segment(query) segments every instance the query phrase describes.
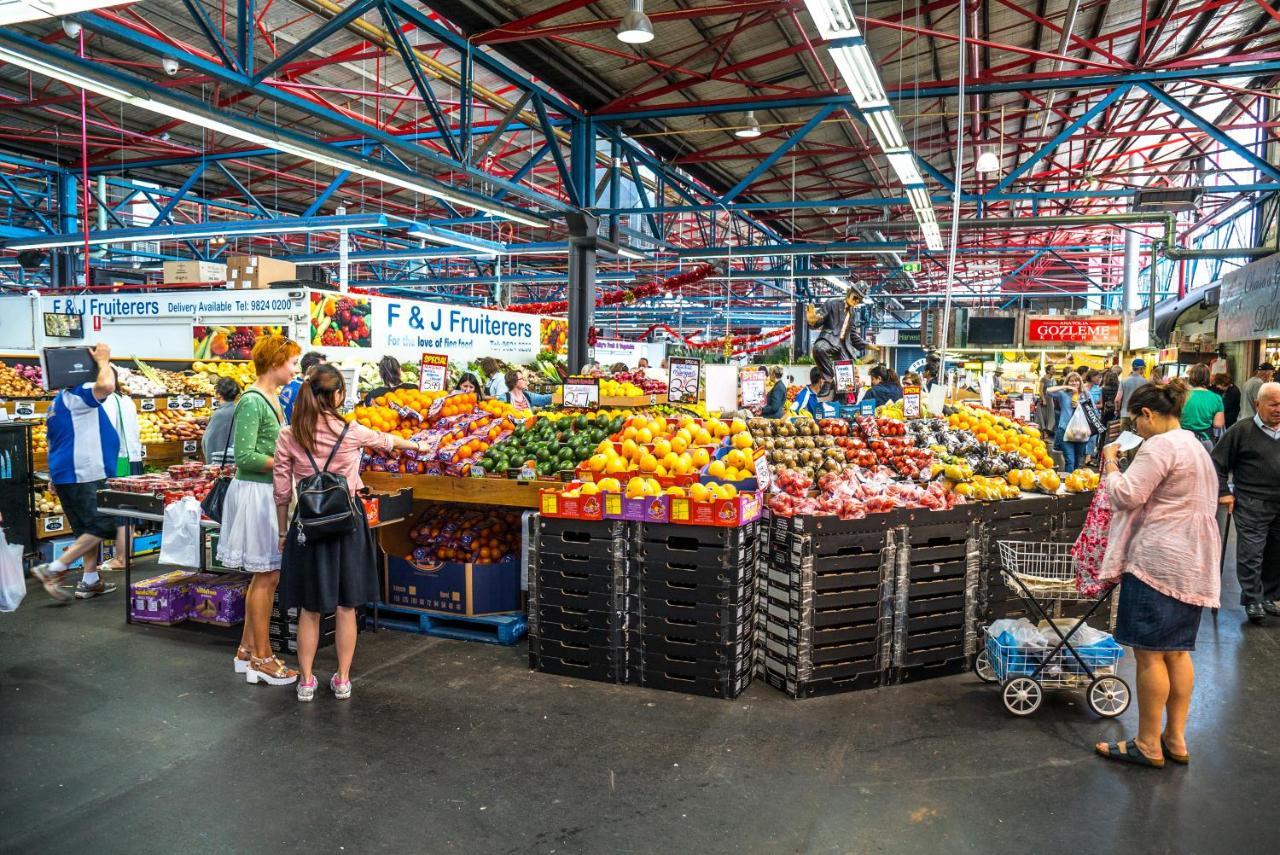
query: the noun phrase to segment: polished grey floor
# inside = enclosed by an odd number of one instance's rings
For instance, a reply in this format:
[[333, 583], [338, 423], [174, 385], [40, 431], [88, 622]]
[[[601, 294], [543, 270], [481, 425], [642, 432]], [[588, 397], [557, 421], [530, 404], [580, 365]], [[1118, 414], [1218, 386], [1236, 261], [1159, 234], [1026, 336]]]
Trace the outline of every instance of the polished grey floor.
[[125, 626], [120, 593], [63, 608], [35, 588], [17, 614], [0, 615], [0, 852], [289, 852], [648, 853], [791, 852], [1246, 853], [1274, 851], [1275, 810], [1279, 797], [1280, 626], [1248, 626], [1238, 605], [1206, 617], [1195, 657], [1200, 679], [1189, 733], [1193, 766], [1155, 771], [1114, 765], [1092, 755], [1092, 742], [1134, 732], [1137, 705], [1118, 722], [1096, 720], [1074, 694], [1053, 695], [1033, 718], [1018, 720], [1005, 713], [994, 689], [966, 676], [796, 703], [760, 683], [732, 703], [575, 681], [529, 672], [525, 651], [386, 631], [361, 636], [353, 700], [339, 703], [324, 691], [309, 707], [295, 703], [292, 690], [248, 686], [230, 670], [234, 631]]

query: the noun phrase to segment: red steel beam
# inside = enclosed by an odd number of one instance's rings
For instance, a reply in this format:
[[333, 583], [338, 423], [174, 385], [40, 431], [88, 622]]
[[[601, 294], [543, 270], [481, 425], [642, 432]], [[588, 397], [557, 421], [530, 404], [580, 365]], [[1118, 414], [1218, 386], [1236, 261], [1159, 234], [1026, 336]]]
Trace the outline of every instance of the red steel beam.
[[[488, 31], [473, 39], [473, 43], [490, 45], [541, 38], [549, 38], [590, 31], [615, 28], [622, 18], [607, 18], [561, 25], [511, 31], [509, 26]], [[732, 15], [769, 9], [776, 10], [783, 4], [778, 0], [742, 0], [738, 2], [651, 13], [647, 16], [654, 25], [671, 20], [686, 20], [707, 17]]]

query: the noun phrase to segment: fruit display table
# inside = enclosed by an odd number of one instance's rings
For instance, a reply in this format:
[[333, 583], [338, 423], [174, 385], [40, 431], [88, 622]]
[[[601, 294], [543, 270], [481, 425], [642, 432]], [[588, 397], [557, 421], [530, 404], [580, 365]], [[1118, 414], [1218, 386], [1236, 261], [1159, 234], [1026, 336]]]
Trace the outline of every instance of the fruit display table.
[[539, 507], [539, 495], [541, 490], [564, 485], [560, 482], [539, 480], [521, 481], [499, 478], [464, 478], [445, 476], [392, 474], [366, 471], [361, 476], [366, 486], [379, 493], [394, 492], [407, 487], [412, 488], [414, 499], [471, 504], [482, 504], [520, 508], [535, 509]]

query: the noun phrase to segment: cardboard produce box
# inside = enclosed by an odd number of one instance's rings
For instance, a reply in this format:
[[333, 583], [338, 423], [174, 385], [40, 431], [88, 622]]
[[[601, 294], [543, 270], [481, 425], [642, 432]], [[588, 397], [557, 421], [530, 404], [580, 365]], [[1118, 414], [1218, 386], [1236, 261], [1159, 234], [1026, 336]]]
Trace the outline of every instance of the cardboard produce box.
[[470, 616], [510, 612], [520, 610], [521, 564], [518, 559], [486, 564], [478, 563], [444, 562], [425, 566], [405, 559], [417, 545], [407, 536], [412, 523], [406, 521], [379, 529], [378, 538], [385, 554], [383, 602], [390, 605], [421, 611]]
[[195, 260], [167, 261], [163, 263], [164, 284], [209, 283], [220, 283], [226, 281], [228, 268], [226, 264]]
[[296, 267], [294, 263], [264, 256], [250, 255], [236, 255], [227, 257], [226, 287], [232, 289], [268, 289], [272, 283], [280, 281], [293, 281], [297, 279]]

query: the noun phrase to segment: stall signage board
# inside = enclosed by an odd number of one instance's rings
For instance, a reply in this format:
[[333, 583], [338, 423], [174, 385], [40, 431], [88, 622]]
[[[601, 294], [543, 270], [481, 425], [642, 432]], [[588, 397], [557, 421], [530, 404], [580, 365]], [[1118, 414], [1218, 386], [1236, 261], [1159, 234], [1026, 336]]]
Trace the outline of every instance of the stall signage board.
[[915, 419], [921, 417], [921, 388], [918, 386], [903, 386], [903, 415], [905, 419]]
[[701, 359], [686, 357], [674, 357], [669, 360], [669, 371], [668, 402], [674, 404], [696, 404], [700, 397]]
[[836, 386], [837, 390], [844, 392], [851, 391], [855, 388], [855, 369], [853, 361], [837, 361], [834, 366]]
[[448, 355], [431, 353], [423, 353], [420, 359], [419, 392], [434, 391], [444, 391], [447, 385], [448, 367]]
[[742, 407], [748, 409], [763, 407], [766, 399], [766, 370], [759, 367], [744, 367], [739, 370], [739, 394]]
[[901, 329], [897, 331], [897, 345], [903, 347], [917, 347], [921, 346], [922, 337], [920, 328], [914, 329]]
[[1072, 344], [1107, 347], [1118, 347], [1122, 345], [1124, 329], [1123, 316], [1117, 315], [1069, 316], [1046, 315], [1028, 315], [1026, 345], [1051, 345]]
[[587, 409], [598, 407], [600, 400], [600, 386], [597, 378], [571, 378], [567, 378], [563, 386], [563, 403], [564, 407]]
[[1222, 342], [1245, 341], [1280, 337], [1280, 254], [1274, 254], [1225, 274], [1221, 284], [1217, 326], [1217, 341]]

